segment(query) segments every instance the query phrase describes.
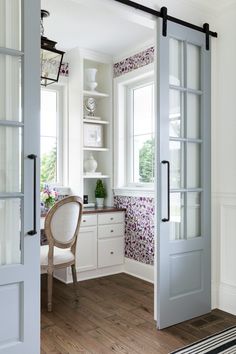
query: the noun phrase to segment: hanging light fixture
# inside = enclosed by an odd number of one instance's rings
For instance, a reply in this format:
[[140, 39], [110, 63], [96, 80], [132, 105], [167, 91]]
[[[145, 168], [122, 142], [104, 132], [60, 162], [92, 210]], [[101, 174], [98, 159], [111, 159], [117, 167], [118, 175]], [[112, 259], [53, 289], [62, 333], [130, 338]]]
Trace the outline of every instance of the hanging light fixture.
[[56, 49], [55, 47], [57, 42], [50, 40], [44, 36], [44, 32], [43, 19], [49, 16], [51, 14], [45, 10], [41, 10], [41, 85], [47, 86], [58, 81], [59, 79], [60, 70], [62, 63], [64, 52]]

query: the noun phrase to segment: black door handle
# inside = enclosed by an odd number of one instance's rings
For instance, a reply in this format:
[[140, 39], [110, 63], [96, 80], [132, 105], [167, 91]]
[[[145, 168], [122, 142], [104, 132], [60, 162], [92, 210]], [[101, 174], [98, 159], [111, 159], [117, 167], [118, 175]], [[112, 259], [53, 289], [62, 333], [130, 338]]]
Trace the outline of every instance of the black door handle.
[[167, 166], [167, 191], [168, 195], [167, 202], [167, 218], [163, 218], [162, 221], [163, 222], [169, 222], [170, 220], [170, 162], [166, 160], [164, 160], [160, 163], [168, 165]]
[[27, 156], [29, 159], [33, 160], [33, 229], [28, 232], [27, 234], [31, 236], [32, 236], [37, 234], [36, 225], [36, 191], [37, 167], [37, 155], [31, 154]]

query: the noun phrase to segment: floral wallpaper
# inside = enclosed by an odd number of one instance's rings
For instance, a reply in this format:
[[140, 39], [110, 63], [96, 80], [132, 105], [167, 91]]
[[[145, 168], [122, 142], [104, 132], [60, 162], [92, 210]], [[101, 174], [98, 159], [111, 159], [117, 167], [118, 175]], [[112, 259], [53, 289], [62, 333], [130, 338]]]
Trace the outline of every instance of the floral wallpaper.
[[149, 197], [138, 197], [118, 196], [114, 196], [114, 205], [117, 207], [126, 208], [125, 223], [125, 256], [131, 259], [147, 264], [154, 265], [154, 199]]
[[154, 52], [155, 50], [153, 46], [143, 51], [125, 59], [119, 62], [114, 64], [113, 68], [113, 72], [114, 78], [118, 77], [122, 75], [130, 72], [134, 70], [142, 67], [152, 63], [154, 62]]
[[69, 63], [62, 63], [60, 70], [60, 76], [63, 76], [68, 77], [69, 75]]

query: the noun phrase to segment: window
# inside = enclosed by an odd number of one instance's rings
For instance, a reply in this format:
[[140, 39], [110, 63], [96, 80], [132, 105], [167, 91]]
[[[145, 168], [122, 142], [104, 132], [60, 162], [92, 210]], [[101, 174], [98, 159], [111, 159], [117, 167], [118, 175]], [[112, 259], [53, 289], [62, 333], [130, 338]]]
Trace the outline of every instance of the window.
[[127, 123], [127, 159], [126, 163], [127, 175], [127, 185], [140, 186], [148, 184], [149, 186], [154, 183], [154, 155], [155, 151], [154, 130], [154, 83], [146, 80], [139, 82], [137, 82], [129, 86], [127, 90], [127, 115], [126, 119]]
[[61, 182], [61, 174], [60, 141], [60, 108], [60, 90], [50, 89], [41, 89], [41, 181], [41, 186], [46, 183], [47, 184], [57, 184]]

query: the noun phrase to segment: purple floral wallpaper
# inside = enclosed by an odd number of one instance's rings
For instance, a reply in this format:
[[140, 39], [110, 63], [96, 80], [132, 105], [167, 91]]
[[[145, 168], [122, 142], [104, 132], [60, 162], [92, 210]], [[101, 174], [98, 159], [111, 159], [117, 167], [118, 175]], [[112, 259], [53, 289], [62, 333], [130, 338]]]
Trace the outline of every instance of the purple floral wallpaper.
[[154, 47], [152, 46], [146, 50], [134, 55], [119, 62], [114, 64], [113, 68], [113, 72], [114, 78], [115, 78], [127, 73], [139, 68], [147, 65], [154, 62]]
[[126, 208], [125, 223], [125, 256], [131, 259], [147, 264], [154, 265], [154, 199], [149, 197], [138, 197], [118, 196], [114, 196], [114, 205], [117, 207]]
[[68, 77], [69, 75], [69, 63], [62, 63], [60, 70], [60, 76], [63, 76]]

